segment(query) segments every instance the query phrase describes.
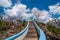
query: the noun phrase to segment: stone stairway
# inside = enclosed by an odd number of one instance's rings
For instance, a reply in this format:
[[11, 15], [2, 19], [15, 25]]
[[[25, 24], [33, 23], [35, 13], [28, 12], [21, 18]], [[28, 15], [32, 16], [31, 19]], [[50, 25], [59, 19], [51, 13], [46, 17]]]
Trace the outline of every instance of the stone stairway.
[[33, 22], [29, 22], [29, 29], [27, 35], [24, 39], [25, 40], [38, 40], [38, 37], [37, 32], [34, 26]]

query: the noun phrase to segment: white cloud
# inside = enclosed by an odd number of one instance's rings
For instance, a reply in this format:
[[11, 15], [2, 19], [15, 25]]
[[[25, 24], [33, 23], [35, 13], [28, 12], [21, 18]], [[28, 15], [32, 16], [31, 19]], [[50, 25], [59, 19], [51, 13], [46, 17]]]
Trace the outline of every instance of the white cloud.
[[48, 11], [43, 10], [40, 12], [42, 12], [39, 17], [39, 20], [41, 20], [41, 22], [46, 23], [48, 19], [52, 18], [51, 17]]
[[49, 6], [50, 12], [51, 13], [56, 14], [60, 14], [60, 5], [59, 7], [60, 4], [58, 2], [57, 4]]
[[[28, 20], [29, 21], [33, 20], [34, 19], [34, 15], [32, 13], [26, 14], [28, 13], [24, 13], [22, 14], [23, 20]], [[32, 16], [32, 19], [31, 18]]]
[[[14, 5], [12, 9], [4, 9], [5, 13], [6, 13], [6, 15], [10, 16], [10, 17], [14, 17], [15, 16], [15, 17], [18, 17], [21, 18], [22, 21], [25, 18], [25, 19], [28, 19], [28, 17], [30, 17], [30, 15], [32, 15], [32, 14], [30, 14], [28, 15], [28, 12], [30, 12], [30, 9], [27, 9], [27, 6], [23, 4], [20, 3], [20, 4], [16, 4], [15, 6]], [[22, 18], [21, 17], [22, 17]]]
[[39, 21], [45, 23], [46, 23], [49, 18], [51, 18], [51, 17], [48, 11], [44, 10], [40, 10], [36, 8], [33, 8], [32, 11], [34, 15], [38, 20]]
[[6, 7], [10, 7], [12, 4], [11, 0], [0, 0], [0, 6]]
[[22, 16], [20, 15], [30, 10], [25, 8], [27, 7], [27, 6], [23, 4], [16, 4], [15, 7], [14, 5], [12, 9], [8, 9], [6, 10], [5, 8], [5, 13], [10, 16]]

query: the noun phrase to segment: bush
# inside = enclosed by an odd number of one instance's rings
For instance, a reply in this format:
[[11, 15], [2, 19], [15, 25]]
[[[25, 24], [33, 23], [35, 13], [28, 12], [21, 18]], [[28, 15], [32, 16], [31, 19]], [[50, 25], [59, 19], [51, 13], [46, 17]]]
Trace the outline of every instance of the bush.
[[50, 32], [54, 34], [58, 37], [60, 38], [60, 28], [56, 28], [56, 27], [50, 24], [47, 24], [47, 28]]
[[0, 21], [0, 31], [4, 31], [8, 29], [9, 25], [9, 22], [8, 22], [1, 20]]

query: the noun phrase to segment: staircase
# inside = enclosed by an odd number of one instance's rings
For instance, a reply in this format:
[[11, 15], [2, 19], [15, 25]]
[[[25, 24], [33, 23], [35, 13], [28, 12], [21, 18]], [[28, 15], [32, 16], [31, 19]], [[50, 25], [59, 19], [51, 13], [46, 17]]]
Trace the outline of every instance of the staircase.
[[30, 21], [29, 25], [29, 29], [27, 35], [24, 39], [25, 40], [38, 40], [38, 37], [37, 32], [32, 21], [31, 23]]

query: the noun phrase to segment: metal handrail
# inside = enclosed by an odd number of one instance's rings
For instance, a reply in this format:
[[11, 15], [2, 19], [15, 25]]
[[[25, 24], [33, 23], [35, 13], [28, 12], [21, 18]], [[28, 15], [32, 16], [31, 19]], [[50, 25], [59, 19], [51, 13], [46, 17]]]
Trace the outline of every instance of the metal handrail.
[[17, 34], [6, 39], [4, 40], [13, 40], [20, 36], [24, 34], [24, 32], [26, 32], [29, 27], [29, 25], [28, 27], [29, 23], [28, 21], [26, 28], [22, 30], [22, 31]]
[[42, 29], [37, 25], [35, 21], [33, 21], [34, 24], [36, 28], [39, 33], [39, 39], [37, 40], [46, 40], [46, 37]]

